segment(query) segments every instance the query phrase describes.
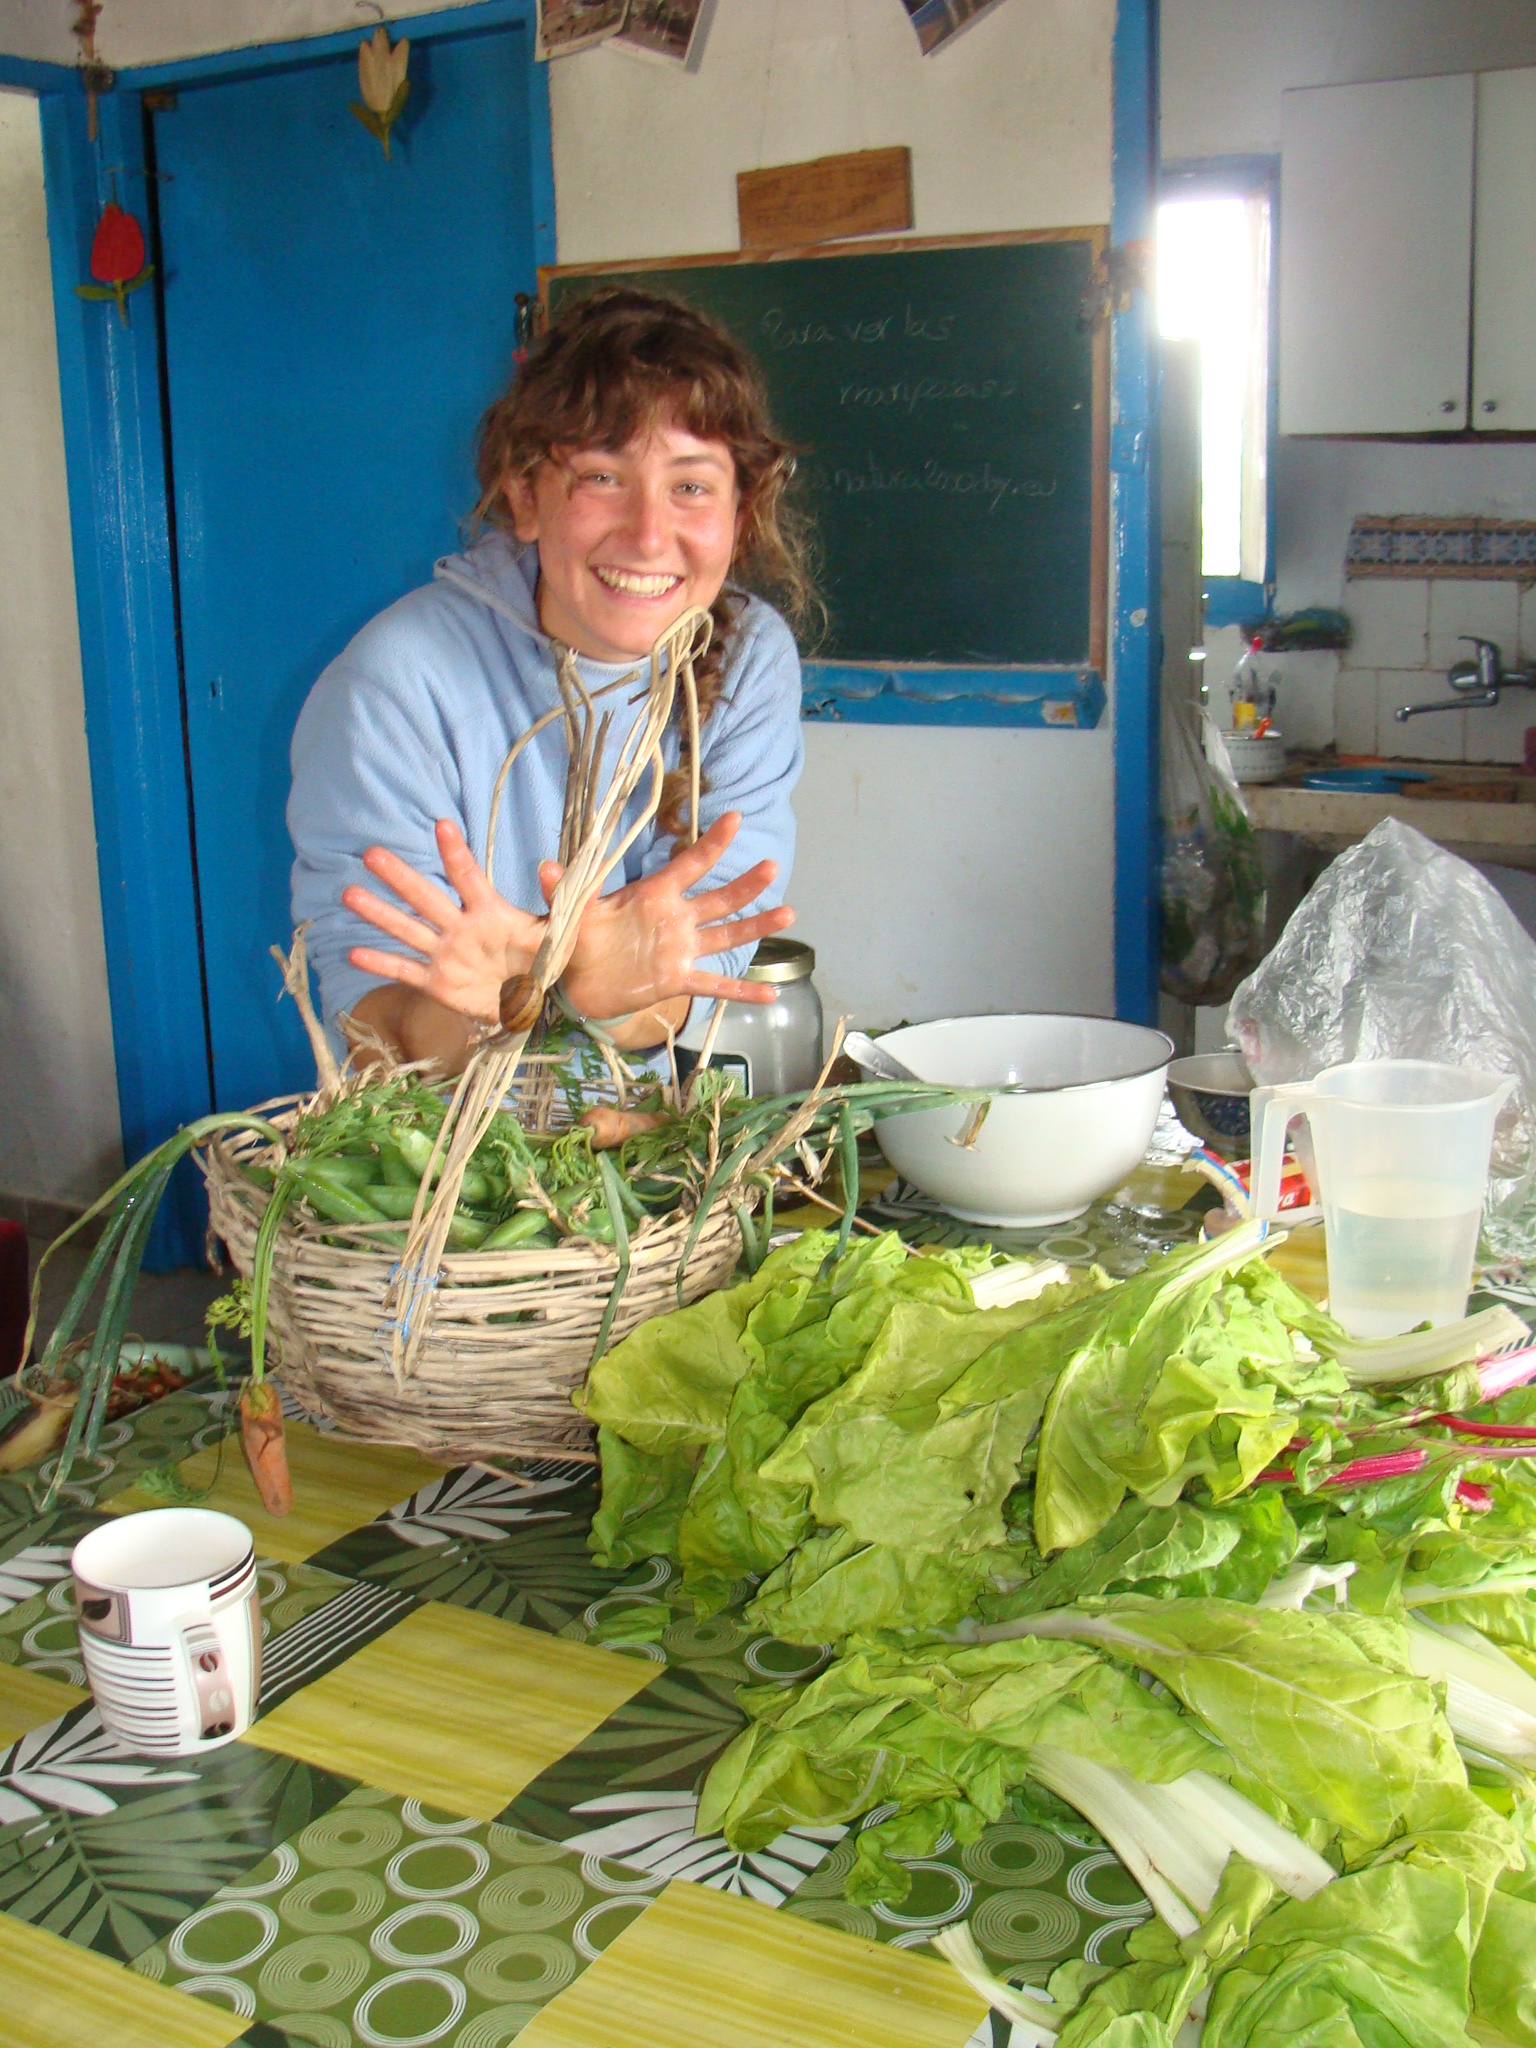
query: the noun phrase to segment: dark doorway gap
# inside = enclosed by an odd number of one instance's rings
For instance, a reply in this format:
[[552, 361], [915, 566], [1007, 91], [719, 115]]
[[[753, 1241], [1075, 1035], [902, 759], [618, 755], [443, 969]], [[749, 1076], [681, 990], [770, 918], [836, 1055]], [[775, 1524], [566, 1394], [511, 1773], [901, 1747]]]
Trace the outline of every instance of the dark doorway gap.
[[182, 622], [173, 441], [165, 298], [166, 266], [161, 231], [155, 113], [174, 110], [175, 95], [145, 95], [142, 110], [147, 217], [154, 263], [153, 286], [157, 316], [156, 365], [164, 458], [168, 561], [171, 589], [177, 683], [191, 859], [193, 899], [209, 1110], [217, 1109], [217, 1101], [203, 912], [197, 850], [197, 826]]

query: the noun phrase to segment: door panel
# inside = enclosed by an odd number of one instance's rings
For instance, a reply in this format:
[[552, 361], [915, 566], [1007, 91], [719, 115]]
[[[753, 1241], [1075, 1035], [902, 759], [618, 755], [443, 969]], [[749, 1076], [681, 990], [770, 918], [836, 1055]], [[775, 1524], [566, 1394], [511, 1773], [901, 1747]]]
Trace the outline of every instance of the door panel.
[[1471, 276], [1474, 90], [1470, 74], [1288, 91], [1282, 94], [1280, 431], [1294, 434], [1421, 433], [1465, 427]]
[[297, 713], [317, 674], [371, 615], [428, 577], [474, 502], [472, 447], [476, 420], [509, 371], [515, 291], [534, 289], [525, 33], [518, 26], [412, 43], [410, 107], [392, 137], [392, 160], [347, 109], [359, 86], [352, 56], [180, 90], [175, 106], [155, 115], [180, 610], [209, 1022], [217, 1106], [237, 1108], [313, 1082], [313, 1061], [267, 948], [289, 940], [288, 747]]
[[1536, 67], [1480, 75], [1477, 81], [1477, 136], [1475, 301], [1473, 329], [1473, 426], [1493, 430], [1536, 430], [1536, 351], [1531, 342], [1530, 286], [1536, 263]]

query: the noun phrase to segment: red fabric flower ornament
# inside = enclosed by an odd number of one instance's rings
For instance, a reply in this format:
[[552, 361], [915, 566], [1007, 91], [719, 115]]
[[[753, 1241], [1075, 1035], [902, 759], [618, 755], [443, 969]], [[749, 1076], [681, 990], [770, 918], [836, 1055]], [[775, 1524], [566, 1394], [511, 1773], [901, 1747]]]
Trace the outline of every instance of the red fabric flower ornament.
[[76, 294], [88, 300], [115, 300], [124, 325], [129, 324], [125, 297], [152, 277], [154, 266], [146, 263], [143, 232], [135, 217], [112, 201], [104, 206], [94, 234], [90, 257], [90, 272], [96, 284], [75, 286]]

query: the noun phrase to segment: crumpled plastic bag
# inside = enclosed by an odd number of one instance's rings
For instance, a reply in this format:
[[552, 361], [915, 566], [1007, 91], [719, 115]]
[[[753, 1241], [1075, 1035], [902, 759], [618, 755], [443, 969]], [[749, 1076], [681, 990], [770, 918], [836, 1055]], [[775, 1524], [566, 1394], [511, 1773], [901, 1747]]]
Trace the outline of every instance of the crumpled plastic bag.
[[1167, 697], [1163, 703], [1161, 738], [1162, 855], [1160, 883], [1162, 936], [1160, 986], [1165, 993], [1191, 1005], [1212, 1005], [1226, 1000], [1264, 952], [1265, 886], [1255, 835], [1223, 741], [1208, 715], [1185, 700]]
[[1496, 1127], [1487, 1208], [1508, 1217], [1525, 1208], [1536, 1180], [1536, 944], [1492, 885], [1470, 865], [1399, 821], [1389, 817], [1327, 867], [1292, 916], [1272, 951], [1232, 995], [1226, 1027], [1262, 1087], [1310, 1078], [1323, 1069], [1355, 1059], [1420, 1058], [1517, 1075], [1517, 1085]]

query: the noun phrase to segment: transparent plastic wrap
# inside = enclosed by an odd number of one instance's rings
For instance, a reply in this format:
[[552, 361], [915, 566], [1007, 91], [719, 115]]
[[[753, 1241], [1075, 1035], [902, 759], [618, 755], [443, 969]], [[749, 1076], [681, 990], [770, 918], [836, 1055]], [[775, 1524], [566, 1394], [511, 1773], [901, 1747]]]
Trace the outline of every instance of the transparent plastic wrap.
[[1164, 701], [1162, 721], [1161, 989], [1189, 1004], [1209, 1005], [1225, 1001], [1263, 953], [1265, 889], [1254, 833], [1220, 733], [1195, 704], [1171, 697]]
[[1428, 1059], [1515, 1075], [1518, 1083], [1496, 1127], [1487, 1205], [1489, 1218], [1522, 1219], [1515, 1236], [1491, 1226], [1490, 1245], [1536, 1253], [1529, 1211], [1536, 1174], [1536, 945], [1500, 895], [1472, 866], [1390, 817], [1331, 863], [1296, 910], [1274, 948], [1232, 997], [1226, 1024], [1260, 1086], [1303, 1080], [1344, 1061], [1399, 1057]]

